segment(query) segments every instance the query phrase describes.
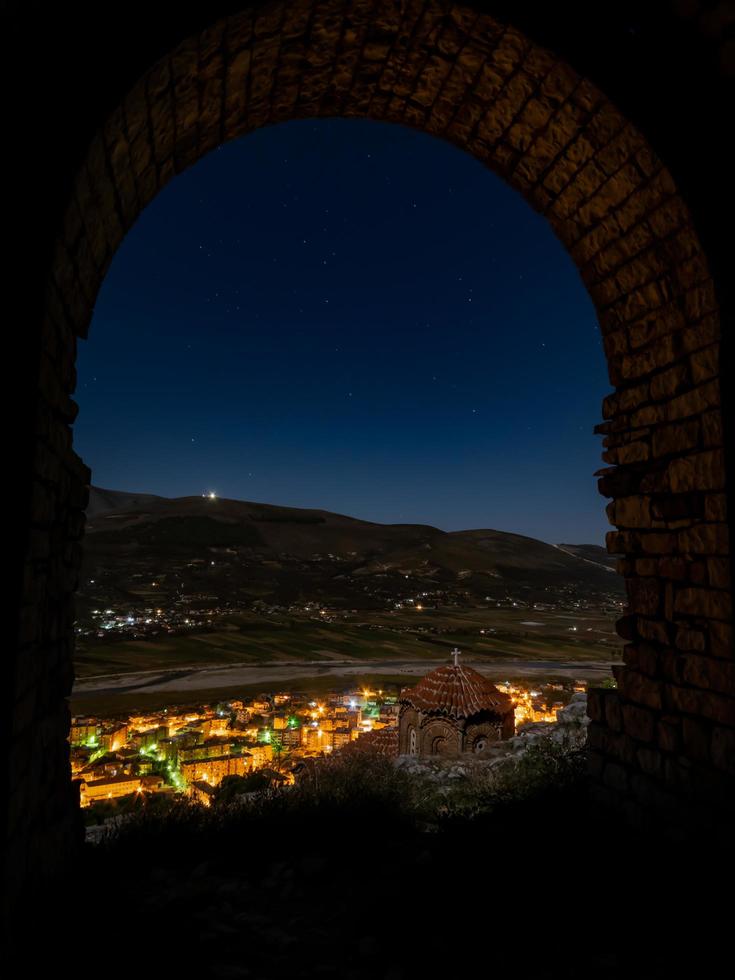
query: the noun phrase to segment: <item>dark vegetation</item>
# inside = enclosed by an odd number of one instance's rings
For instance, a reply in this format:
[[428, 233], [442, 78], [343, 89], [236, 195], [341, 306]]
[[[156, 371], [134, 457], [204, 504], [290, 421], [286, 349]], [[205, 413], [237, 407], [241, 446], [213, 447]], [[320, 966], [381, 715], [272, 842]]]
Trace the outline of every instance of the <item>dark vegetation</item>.
[[[636, 835], [589, 804], [579, 755], [538, 751], [512, 784], [486, 795], [482, 805], [437, 811], [437, 795], [384, 759], [358, 755], [333, 761], [290, 790], [262, 793], [242, 806], [231, 801], [207, 809], [182, 803], [164, 817], [150, 812], [128, 823], [101, 845], [86, 848], [74, 882], [66, 883], [63, 903], [46, 888], [34, 909], [45, 917], [44, 936], [59, 928], [67, 942], [76, 936], [85, 963], [104, 962], [104, 976], [289, 978], [349, 980], [408, 980], [415, 977], [524, 976], [535, 978], [644, 978], [656, 980], [705, 975], [722, 951], [727, 903], [715, 899], [712, 878], [724, 872], [702, 860], [706, 842], [672, 844], [664, 835]], [[44, 952], [38, 944], [29, 948], [30, 973]], [[128, 955], [111, 955], [122, 934]]]
[[132, 549], [154, 549], [156, 554], [162, 556], [169, 553], [177, 554], [183, 552], [188, 555], [194, 550], [237, 545], [256, 546], [263, 543], [257, 529], [248, 524], [230, 524], [202, 515], [164, 517], [154, 522], [146, 522], [133, 526], [105, 528], [96, 532], [94, 543], [94, 551], [99, 554], [110, 553], [124, 554]]

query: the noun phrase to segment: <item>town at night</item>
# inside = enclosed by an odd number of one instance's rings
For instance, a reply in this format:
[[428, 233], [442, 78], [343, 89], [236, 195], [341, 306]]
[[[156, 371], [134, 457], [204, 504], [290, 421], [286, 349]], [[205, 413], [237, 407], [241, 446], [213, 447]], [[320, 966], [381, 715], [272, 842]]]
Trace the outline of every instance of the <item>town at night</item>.
[[[250, 784], [283, 786], [293, 783], [308, 759], [317, 760], [352, 745], [359, 751], [375, 751], [388, 756], [398, 755], [399, 704], [397, 694], [361, 688], [314, 698], [305, 692], [281, 691], [244, 699], [237, 698], [210, 705], [164, 708], [160, 711], [114, 718], [72, 717], [70, 733], [72, 777], [79, 786], [81, 806], [89, 809], [89, 823], [101, 824], [147, 803], [152, 794], [171, 799], [180, 794], [209, 807], [218, 787], [229, 777], [241, 777], [225, 782], [233, 796], [247, 791], [248, 776], [259, 774]], [[585, 683], [544, 683], [537, 688], [504, 682], [496, 686], [513, 699], [514, 731], [521, 735], [527, 725], [539, 722], [550, 726], [575, 693], [585, 692]], [[362, 737], [373, 732], [381, 732], [380, 741]]]
[[735, 878], [735, 294], [732, 265], [735, 218], [735, 0], [154, 0], [99, 3], [7, 0], [1, 6], [5, 258], [2, 267], [9, 402], [3, 432], [10, 499], [4, 524], [7, 608], [2, 680], [3, 944], [7, 976], [143, 980], [692, 980], [724, 972], [732, 959], [732, 882]]

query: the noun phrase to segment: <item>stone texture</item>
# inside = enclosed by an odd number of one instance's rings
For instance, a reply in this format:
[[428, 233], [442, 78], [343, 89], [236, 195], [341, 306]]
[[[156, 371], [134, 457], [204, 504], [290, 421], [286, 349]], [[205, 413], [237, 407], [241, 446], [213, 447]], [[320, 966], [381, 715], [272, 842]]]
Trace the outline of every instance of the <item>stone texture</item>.
[[[39, 335], [27, 356], [34, 365], [23, 403], [35, 425], [23, 559], [17, 650], [9, 692], [10, 808], [8, 822], [12, 880], [56, 863], [80, 837], [68, 776], [66, 699], [72, 686], [72, 613], [89, 472], [71, 448], [76, 338], [85, 336], [103, 276], [128, 227], [161, 187], [216, 144], [281, 119], [333, 114], [391, 120], [448, 138], [502, 175], [547, 218], [579, 267], [597, 309], [613, 392], [602, 406], [605, 470], [600, 473], [600, 491], [610, 498], [608, 548], [621, 556], [631, 605], [619, 628], [630, 643], [617, 690], [590, 694], [590, 748], [598, 795], [625, 813], [657, 812], [673, 819], [677, 800], [724, 787], [712, 774], [732, 774], [733, 716], [732, 675], [713, 666], [733, 660], [730, 534], [733, 440], [722, 405], [720, 308], [712, 273], [688, 206], [671, 174], [647, 140], [596, 86], [555, 55], [482, 9], [424, 0], [399, 5], [382, 0], [349, 4], [301, 0], [249, 8], [192, 33], [172, 12], [168, 38], [135, 69], [139, 82], [119, 84], [86, 131], [69, 131], [76, 177], [58, 185], [49, 216], [54, 240], [37, 251], [41, 271], [23, 301], [38, 314]], [[520, 4], [531, 27], [542, 21]], [[679, 673], [674, 672], [677, 653], [687, 656]]]

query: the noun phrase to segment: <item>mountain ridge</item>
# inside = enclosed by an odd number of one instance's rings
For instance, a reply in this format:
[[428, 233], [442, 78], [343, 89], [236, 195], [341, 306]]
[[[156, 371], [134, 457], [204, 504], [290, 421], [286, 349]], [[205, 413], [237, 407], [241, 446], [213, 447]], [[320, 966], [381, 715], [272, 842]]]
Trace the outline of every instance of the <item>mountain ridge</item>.
[[622, 592], [622, 582], [609, 565], [589, 556], [607, 553], [593, 545], [551, 545], [528, 536], [491, 529], [445, 531], [427, 524], [380, 524], [320, 509], [298, 508], [202, 495], [176, 498], [91, 487], [85, 543], [85, 573], [94, 579], [110, 573], [124, 592], [122, 579], [177, 574], [181, 591], [204, 585], [198, 564], [209, 561], [209, 588], [213, 591], [216, 576], [218, 594], [259, 594], [281, 603], [308, 600], [375, 604], [390, 601], [421, 591], [467, 598], [505, 597], [525, 589], [530, 598], [543, 599], [545, 593], [609, 594]]

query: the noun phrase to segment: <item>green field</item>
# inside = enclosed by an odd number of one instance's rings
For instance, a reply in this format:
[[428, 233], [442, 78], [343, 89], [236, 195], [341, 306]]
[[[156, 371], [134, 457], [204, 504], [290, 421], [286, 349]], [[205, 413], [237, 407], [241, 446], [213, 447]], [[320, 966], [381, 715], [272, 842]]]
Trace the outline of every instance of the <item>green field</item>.
[[107, 674], [149, 670], [235, 664], [266, 664], [286, 661], [403, 659], [444, 659], [453, 646], [458, 646], [467, 656], [549, 660], [588, 660], [615, 659], [622, 645], [614, 630], [614, 616], [594, 611], [577, 612], [473, 609], [364, 613], [327, 622], [306, 618], [267, 619], [250, 615], [232, 617], [214, 632], [192, 633], [147, 640], [127, 640], [99, 642], [77, 650], [76, 673], [79, 680]]

